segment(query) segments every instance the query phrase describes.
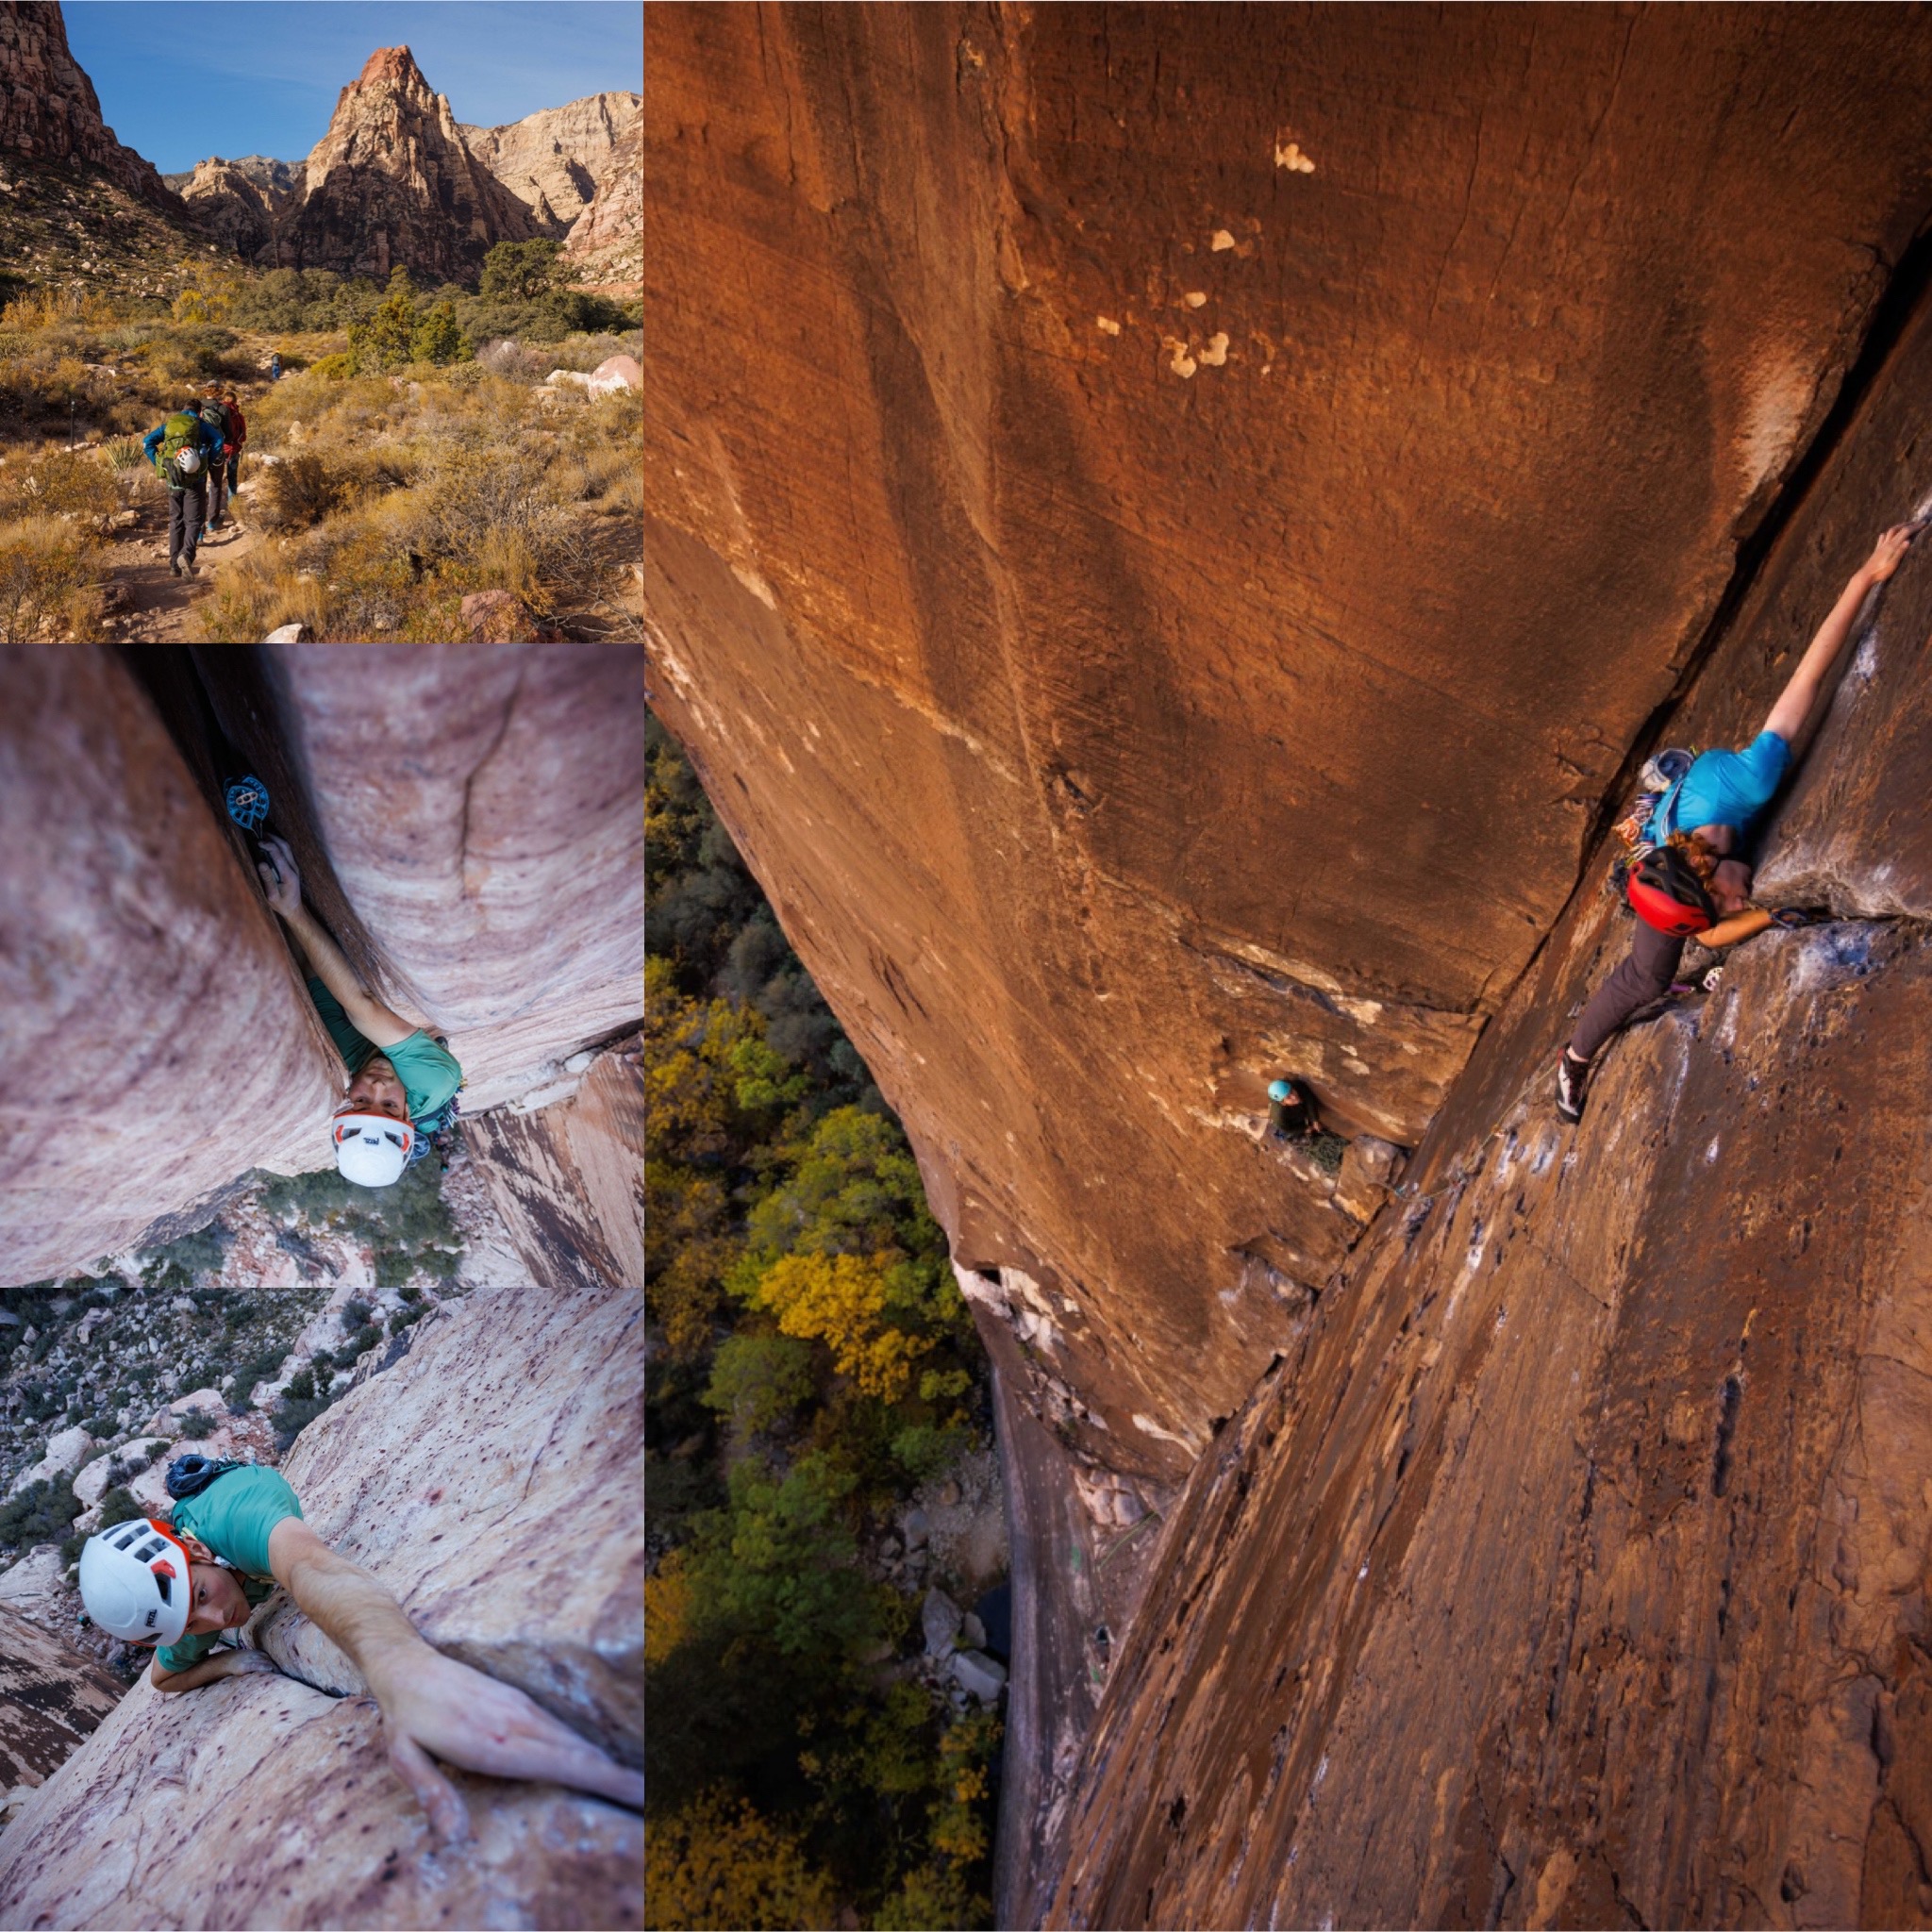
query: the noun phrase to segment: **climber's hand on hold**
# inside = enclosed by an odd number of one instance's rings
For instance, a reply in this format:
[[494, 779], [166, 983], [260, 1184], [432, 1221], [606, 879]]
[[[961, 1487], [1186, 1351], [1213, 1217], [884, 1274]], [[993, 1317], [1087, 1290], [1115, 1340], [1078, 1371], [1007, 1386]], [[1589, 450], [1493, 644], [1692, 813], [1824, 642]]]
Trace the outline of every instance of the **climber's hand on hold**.
[[1892, 575], [1915, 538], [1924, 526], [1913, 522], [1890, 526], [1879, 537], [1871, 557], [1863, 567], [1862, 574], [1871, 584], [1884, 583]]
[[450, 1765], [499, 1777], [538, 1780], [590, 1791], [641, 1810], [644, 1787], [642, 1772], [625, 1768], [538, 1706], [526, 1693], [423, 1645], [407, 1656], [387, 1657], [373, 1689], [381, 1707], [391, 1763], [425, 1810], [440, 1841], [457, 1843], [468, 1837], [467, 1810], [459, 1794], [430, 1760], [429, 1754]]
[[291, 918], [301, 910], [301, 878], [291, 851], [285, 839], [272, 835], [261, 841], [263, 849], [270, 855], [272, 863], [259, 864], [257, 869], [272, 909], [284, 918]]

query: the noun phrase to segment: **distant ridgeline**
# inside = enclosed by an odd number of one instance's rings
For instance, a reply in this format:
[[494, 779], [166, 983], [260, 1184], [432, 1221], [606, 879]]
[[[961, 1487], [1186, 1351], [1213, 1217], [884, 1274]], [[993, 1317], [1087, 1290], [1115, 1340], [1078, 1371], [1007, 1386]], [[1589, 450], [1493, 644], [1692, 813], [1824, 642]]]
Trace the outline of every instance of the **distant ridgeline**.
[[912, 1492], [986, 1440], [987, 1366], [902, 1133], [796, 958], [675, 744], [653, 718], [647, 723], [647, 1308], [654, 1341], [647, 1375], [647, 1922], [655, 1925], [830, 1924], [847, 1908], [870, 1924], [986, 1924], [999, 1723], [991, 1709], [957, 1709], [913, 1677], [920, 1643], [917, 1597], [883, 1576], [876, 1554]]

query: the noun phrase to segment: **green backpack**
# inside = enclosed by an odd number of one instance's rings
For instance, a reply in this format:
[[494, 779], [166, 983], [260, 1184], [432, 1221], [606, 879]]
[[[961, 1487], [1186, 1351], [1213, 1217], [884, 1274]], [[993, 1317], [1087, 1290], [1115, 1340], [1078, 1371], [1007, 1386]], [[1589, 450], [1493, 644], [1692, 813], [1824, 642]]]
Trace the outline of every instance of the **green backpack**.
[[[164, 420], [162, 440], [158, 454], [158, 470], [174, 489], [192, 487], [182, 476], [175, 460], [183, 449], [195, 449], [198, 453], [203, 440], [202, 423], [195, 414], [183, 410], [170, 415]], [[205, 475], [204, 467], [193, 474], [198, 476]]]

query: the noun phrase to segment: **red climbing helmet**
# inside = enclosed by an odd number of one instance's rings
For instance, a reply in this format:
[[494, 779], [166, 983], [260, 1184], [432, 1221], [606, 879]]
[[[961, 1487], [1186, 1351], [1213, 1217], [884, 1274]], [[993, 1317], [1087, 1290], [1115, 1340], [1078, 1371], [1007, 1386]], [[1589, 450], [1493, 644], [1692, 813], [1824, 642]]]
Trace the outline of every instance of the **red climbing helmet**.
[[1717, 908], [1695, 870], [1682, 853], [1670, 846], [1658, 846], [1648, 853], [1629, 877], [1626, 893], [1632, 909], [1649, 925], [1671, 938], [1686, 938], [1707, 929], [1716, 923]]

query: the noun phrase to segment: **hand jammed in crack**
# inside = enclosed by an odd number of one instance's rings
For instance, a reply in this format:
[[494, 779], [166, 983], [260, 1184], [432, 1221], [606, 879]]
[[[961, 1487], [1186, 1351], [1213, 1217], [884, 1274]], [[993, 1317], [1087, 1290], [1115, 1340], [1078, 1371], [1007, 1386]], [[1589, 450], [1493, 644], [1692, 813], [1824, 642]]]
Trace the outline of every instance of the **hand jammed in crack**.
[[273, 863], [258, 863], [257, 869], [271, 908], [286, 920], [294, 920], [302, 912], [301, 877], [291, 850], [284, 839], [272, 835], [261, 841], [262, 848], [271, 855]]
[[[270, 1569], [298, 1607], [347, 1655], [363, 1677], [380, 1712], [391, 1762], [425, 1811], [439, 1844], [456, 1845], [470, 1839], [467, 1807], [434, 1760], [498, 1777], [541, 1780], [587, 1790], [641, 1810], [643, 1803], [643, 1774], [621, 1766], [517, 1690], [438, 1652], [422, 1638], [392, 1595], [358, 1565], [336, 1552], [297, 1515], [276, 1521], [266, 1541]], [[192, 1558], [188, 1637], [208, 1635], [244, 1623], [253, 1610], [236, 1570], [218, 1563], [210, 1547], [182, 1529]], [[275, 1670], [273, 1660], [256, 1650], [218, 1651], [177, 1671], [165, 1670], [158, 1655], [151, 1676], [158, 1690], [179, 1692], [230, 1675]]]

